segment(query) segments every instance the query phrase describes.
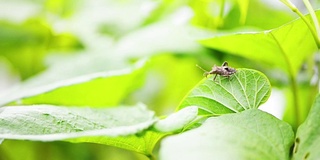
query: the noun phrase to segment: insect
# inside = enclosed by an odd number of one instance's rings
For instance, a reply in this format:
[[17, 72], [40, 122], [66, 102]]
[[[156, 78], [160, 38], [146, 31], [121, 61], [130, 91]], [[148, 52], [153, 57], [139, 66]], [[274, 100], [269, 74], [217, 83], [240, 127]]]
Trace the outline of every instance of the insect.
[[217, 66], [215, 65], [213, 66], [211, 71], [207, 71], [202, 68], [201, 67], [197, 65], [201, 70], [205, 71], [204, 76], [206, 77], [211, 74], [214, 75], [215, 75], [213, 79], [215, 81], [217, 75], [220, 75], [224, 77], [228, 77], [228, 78], [235, 73], [236, 73], [236, 69], [232, 68], [228, 66], [228, 62], [225, 61], [222, 65], [223, 66]]

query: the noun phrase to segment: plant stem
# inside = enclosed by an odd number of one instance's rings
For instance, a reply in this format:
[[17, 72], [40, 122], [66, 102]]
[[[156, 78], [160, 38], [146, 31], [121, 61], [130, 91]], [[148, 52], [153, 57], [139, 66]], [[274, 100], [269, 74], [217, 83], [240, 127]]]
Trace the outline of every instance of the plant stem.
[[317, 66], [317, 70], [316, 73], [318, 77], [318, 80], [317, 78], [318, 82], [317, 84], [318, 90], [319, 93], [320, 91], [320, 67], [319, 63], [320, 59], [320, 54], [318, 49], [318, 54], [317, 52], [315, 56], [316, 56], [315, 66], [316, 65]]
[[315, 30], [317, 34], [317, 39], [319, 40], [320, 35], [320, 31], [319, 22], [313, 8], [312, 7], [312, 6], [309, 1], [310, 0], [303, 0], [304, 3], [307, 9], [308, 10], [313, 22], [315, 29]]
[[318, 35], [312, 25], [306, 17], [298, 10], [296, 12], [306, 24], [310, 31], [316, 43], [318, 50], [320, 47], [320, 41]]
[[[318, 19], [311, 4], [310, 4], [309, 0], [303, 0], [304, 3], [308, 11], [311, 16], [313, 23], [314, 24], [317, 35], [317, 39], [319, 42], [320, 36], [320, 28]], [[320, 71], [320, 65], [316, 64], [318, 68], [318, 72]], [[320, 78], [320, 74], [318, 73], [318, 82]], [[317, 43], [318, 49], [320, 49], [320, 47]], [[320, 53], [317, 53], [316, 56], [319, 56]], [[317, 87], [319, 87], [319, 82], [317, 83]], [[320, 88], [318, 90], [318, 92], [320, 92]]]
[[296, 128], [302, 123], [301, 120], [300, 111], [299, 98], [298, 92], [299, 92], [298, 88], [298, 84], [296, 78], [292, 75], [290, 75], [291, 87], [293, 95], [293, 99], [294, 103], [293, 102], [294, 108], [295, 122], [295, 126], [292, 127]]
[[277, 44], [281, 52], [288, 67], [287, 67], [289, 75], [291, 90], [292, 90], [293, 98], [294, 103], [293, 104], [295, 120], [295, 124], [294, 124], [293, 128], [297, 128], [301, 122], [300, 110], [299, 103], [299, 98], [298, 91], [299, 93], [298, 87], [298, 83], [296, 79], [296, 74], [293, 72], [292, 67], [292, 66], [288, 57], [288, 56], [285, 51], [282, 47], [280, 43], [271, 31], [270, 33], [272, 36], [272, 37]]
[[[298, 9], [290, 0], [279, 0], [282, 2], [286, 5], [294, 12], [299, 15], [299, 16], [305, 23], [309, 29], [313, 37], [318, 49], [320, 49], [320, 29], [319, 22], [313, 8], [309, 1], [310, 0], [303, 0], [304, 3], [309, 12], [310, 15], [313, 22], [313, 26], [310, 22]], [[291, 83], [291, 87], [293, 92], [295, 113], [296, 117], [296, 125], [298, 125], [301, 123], [301, 119], [299, 111], [299, 104], [298, 97], [299, 99], [298, 92], [298, 85], [296, 79], [291, 75], [290, 74]], [[318, 73], [318, 81], [320, 77]], [[318, 66], [318, 69], [320, 69], [320, 66]]]
[[287, 6], [301, 18], [305, 23], [309, 29], [313, 37], [318, 48], [320, 48], [320, 42], [319, 38], [320, 34], [319, 23], [318, 24], [316, 16], [308, 0], [302, 0], [305, 2], [306, 6], [309, 11], [312, 18], [314, 22], [314, 27], [310, 22], [298, 9], [290, 0], [279, 0]]

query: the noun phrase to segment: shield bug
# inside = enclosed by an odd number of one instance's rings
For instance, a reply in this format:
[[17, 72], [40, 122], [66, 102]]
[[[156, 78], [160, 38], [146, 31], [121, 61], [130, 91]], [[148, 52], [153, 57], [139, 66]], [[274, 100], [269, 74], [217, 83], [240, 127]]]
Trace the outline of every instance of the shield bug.
[[228, 78], [235, 73], [236, 73], [236, 69], [232, 68], [228, 66], [228, 62], [225, 61], [222, 65], [223, 66], [217, 66], [215, 65], [213, 66], [211, 71], [207, 71], [202, 68], [201, 67], [197, 65], [197, 67], [198, 67], [204, 71], [205, 71], [204, 76], [206, 77], [211, 74], [214, 75], [215, 75], [213, 79], [215, 81], [217, 75], [223, 76], [224, 77], [228, 77]]

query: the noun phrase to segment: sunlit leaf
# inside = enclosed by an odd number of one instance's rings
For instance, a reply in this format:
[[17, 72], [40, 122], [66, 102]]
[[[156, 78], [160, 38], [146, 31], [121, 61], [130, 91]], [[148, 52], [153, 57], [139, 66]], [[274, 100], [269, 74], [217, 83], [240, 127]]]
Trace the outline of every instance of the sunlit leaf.
[[146, 132], [141, 132], [153, 125], [156, 120], [154, 112], [147, 110], [144, 105], [139, 105], [135, 107], [122, 107], [103, 109], [81, 108], [69, 107], [69, 108], [46, 105], [40, 105], [36, 106], [22, 106], [4, 107], [0, 109], [0, 138], [7, 139], [29, 140], [40, 141], [67, 141], [80, 143], [85, 142], [104, 144], [123, 148], [143, 153], [147, 153], [150, 154], [155, 144], [163, 134], [150, 131]]
[[263, 103], [267, 100], [270, 95], [271, 87], [270, 83], [265, 75], [255, 70], [247, 69], [238, 69], [236, 73], [229, 78], [220, 76], [217, 76], [215, 81], [210, 78], [205, 79], [200, 82], [186, 97], [182, 102], [179, 108], [183, 108], [187, 106], [198, 106], [200, 110], [200, 114], [211, 114], [218, 115], [226, 113], [231, 113], [238, 112], [249, 109], [253, 108], [257, 108]]
[[273, 116], [257, 109], [252, 109], [239, 113], [223, 115], [218, 117], [210, 118], [200, 127], [183, 133], [178, 135], [170, 136], [164, 139], [161, 144], [160, 155], [161, 160], [177, 160], [175, 159], [192, 160], [198, 159], [205, 160], [209, 160], [213, 159], [226, 160], [235, 159], [240, 160], [255, 159], [268, 160], [273, 159], [284, 160], [289, 159], [289, 151], [294, 139], [294, 134], [289, 124], [279, 120]]
[[143, 79], [142, 72], [143, 74], [143, 66], [146, 64], [144, 60], [138, 62], [134, 65], [130, 66], [125, 64], [121, 61], [107, 57], [103, 55], [85, 55], [80, 57], [73, 59], [71, 64], [69, 61], [59, 63], [40, 75], [23, 83], [22, 85], [3, 95], [0, 99], [0, 105], [4, 105], [10, 103], [17, 104], [51, 104], [85, 106], [109, 106], [116, 105], [129, 93], [140, 85]]
[[[273, 7], [280, 4], [281, 6], [281, 1], [272, 1], [250, 0], [251, 1], [244, 0], [246, 1], [237, 0], [239, 4], [232, 8], [229, 13], [225, 18], [225, 22], [224, 29], [229, 29], [246, 26], [264, 29], [270, 29], [278, 27], [292, 20], [295, 16], [289, 11], [285, 9], [279, 7]], [[262, 19], [261, 16], [265, 16]], [[245, 22], [246, 23], [241, 23], [241, 22]], [[277, 17], [276, 19], [273, 17]], [[263, 15], [268, 15], [266, 16]], [[244, 21], [241, 20], [246, 20]]]
[[184, 108], [175, 113], [174, 113], [171, 115], [162, 120], [159, 120], [156, 124], [155, 122], [154, 128], [162, 132], [172, 132], [180, 130], [197, 117], [198, 111], [198, 107], [194, 106], [190, 106], [185, 108]]
[[[293, 76], [297, 74], [305, 58], [309, 56], [314, 53], [318, 49], [311, 34], [307, 26], [300, 18], [296, 20], [291, 22], [278, 28], [261, 32], [252, 32], [236, 33], [221, 35], [217, 35], [211, 38], [201, 40], [200, 42], [204, 45], [208, 47], [232, 54], [242, 56], [255, 61], [268, 64], [273, 65], [282, 69], [288, 73], [288, 74]], [[316, 13], [319, 15], [320, 11]]]
[[135, 134], [143, 130], [153, 124], [155, 120], [153, 112], [146, 109], [145, 106], [101, 109], [79, 108], [70, 107], [68, 108], [46, 105], [37, 105], [29, 107], [19, 106], [5, 107], [1, 108], [1, 122], [0, 120], [1, 128], [1, 138], [10, 139], [26, 139], [33, 140], [50, 141], [87, 136], [99, 136], [103, 135], [112, 137]]
[[[194, 16], [192, 20], [193, 24], [212, 30], [216, 29], [218, 25], [215, 20], [223, 7], [224, 11], [223, 12], [223, 25], [218, 28], [225, 30], [232, 29], [240, 27], [252, 27], [264, 29], [271, 29], [279, 26], [284, 24], [288, 22], [294, 18], [293, 14], [281, 8], [273, 7], [278, 2], [274, 1], [267, 3], [266, 1], [256, 0], [227, 0], [229, 1], [221, 0], [215, 1], [191, 1], [190, 5], [194, 11]], [[225, 5], [221, 7], [221, 3]], [[277, 17], [276, 19], [273, 17]], [[263, 18], [260, 17], [263, 16]]]
[[319, 158], [320, 156], [319, 147], [320, 149], [320, 123], [319, 125], [320, 117], [320, 96], [317, 96], [316, 100], [313, 105], [312, 109], [311, 109], [307, 118], [303, 124], [298, 128], [295, 142], [295, 146], [293, 152], [293, 159], [307, 159], [314, 160]]
[[124, 136], [114, 137], [99, 136], [95, 137], [82, 137], [73, 139], [69, 139], [65, 141], [76, 143], [82, 143], [84, 142], [102, 144], [117, 147], [122, 148], [140, 153], [141, 153], [148, 156], [152, 155], [152, 152], [155, 146], [159, 141], [161, 138], [167, 135], [166, 133], [162, 133], [150, 130], [146, 130], [145, 132], [139, 133], [135, 135]]

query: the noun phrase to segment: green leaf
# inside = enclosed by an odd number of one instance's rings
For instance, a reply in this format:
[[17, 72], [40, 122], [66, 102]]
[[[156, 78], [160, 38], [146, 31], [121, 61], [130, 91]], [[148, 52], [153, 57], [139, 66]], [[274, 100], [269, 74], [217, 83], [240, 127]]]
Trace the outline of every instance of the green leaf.
[[72, 138], [86, 136], [97, 136], [102, 135], [115, 137], [114, 136], [128, 135], [137, 133], [151, 126], [155, 121], [154, 112], [146, 110], [145, 106], [131, 107], [125, 107], [102, 109], [78, 108], [74, 108], [72, 107], [68, 108], [46, 105], [37, 105], [28, 107], [22, 106], [5, 107], [1, 108], [0, 131], [1, 138], [10, 139], [25, 139], [34, 140], [51, 141]]
[[84, 143], [82, 142], [94, 143], [112, 146], [129, 150], [137, 152], [143, 154], [147, 156], [151, 156], [154, 148], [157, 143], [158, 143], [160, 139], [167, 135], [167, 133], [162, 133], [150, 130], [146, 130], [145, 132], [139, 133], [135, 135], [124, 136], [116, 137], [108, 137], [104, 136], [92, 137], [84, 137], [65, 140], [74, 143]]
[[172, 132], [180, 130], [183, 128], [197, 117], [198, 111], [198, 107], [194, 106], [190, 106], [185, 108], [184, 108], [173, 114], [169, 116], [162, 120], [159, 120], [156, 124], [155, 122], [154, 128], [162, 132]]
[[[267, 3], [263, 1], [257, 0], [249, 0], [251, 1], [244, 0], [246, 1], [237, 0], [238, 4], [239, 3], [238, 7], [236, 6], [230, 9], [230, 10], [227, 16], [226, 14], [224, 29], [234, 29], [234, 28], [247, 26], [248, 27], [253, 27], [261, 29], [270, 29], [278, 27], [292, 20], [295, 16], [296, 15], [292, 14], [286, 10], [281, 8], [276, 8], [274, 7], [275, 3]], [[241, 23], [241, 19], [245, 19], [245, 24]], [[261, 17], [262, 16], [265, 18], [261, 19]]]
[[51, 104], [73, 106], [112, 106], [116, 105], [129, 93], [140, 86], [143, 79], [144, 68], [146, 61], [142, 60], [131, 66], [123, 64], [123, 62], [103, 55], [86, 55], [74, 58], [71, 63], [68, 61], [59, 63], [50, 68], [49, 70], [38, 76], [25, 82], [20, 86], [3, 95], [0, 99], [0, 106], [10, 103], [13, 104]]
[[177, 160], [175, 159], [192, 160], [198, 159], [205, 160], [209, 160], [213, 159], [226, 160], [234, 159], [241, 160], [253, 159], [268, 160], [285, 160], [289, 158], [289, 152], [294, 139], [294, 134], [290, 125], [280, 120], [269, 114], [257, 109], [252, 109], [239, 113], [223, 115], [218, 117], [209, 118], [201, 127], [185, 132], [179, 135], [170, 136], [162, 140], [160, 152], [161, 160]]
[[200, 110], [200, 114], [219, 114], [217, 115], [228, 113], [240, 112], [247, 109], [256, 108], [267, 100], [270, 95], [271, 89], [270, 83], [265, 75], [258, 71], [249, 69], [237, 69], [237, 72], [228, 79], [227, 77], [218, 76], [214, 82], [211, 78], [207, 78], [203, 80], [188, 94], [179, 107], [179, 109], [189, 106], [198, 106]]
[[139, 105], [135, 107], [124, 107], [101, 109], [97, 109], [69, 107], [70, 108], [45, 105], [38, 105], [36, 106], [23, 106], [3, 107], [0, 111], [0, 139], [9, 139], [43, 141], [67, 141], [80, 143], [85, 142], [104, 144], [131, 150], [146, 154], [150, 154], [155, 144], [164, 134], [157, 133], [152, 131], [142, 132], [155, 123], [156, 119], [153, 112], [146, 109], [145, 105]]
[[[201, 40], [200, 43], [208, 47], [213, 48], [220, 51], [227, 52], [231, 54], [242, 56], [255, 61], [264, 63], [278, 67], [282, 69], [288, 73], [288, 74], [293, 76], [297, 74], [305, 58], [309, 56], [314, 53], [317, 49], [316, 44], [308, 28], [304, 22], [300, 19], [298, 19], [275, 29], [258, 32], [243, 32], [221, 35], [217, 35], [211, 38]], [[316, 15], [320, 14], [319, 10]]]
[[310, 160], [315, 159], [319, 159], [320, 155], [319, 149], [320, 147], [320, 123], [319, 125], [320, 117], [320, 96], [318, 95], [313, 105], [312, 109], [311, 109], [307, 118], [304, 123], [300, 125], [297, 131], [294, 150], [293, 159], [306, 159]]

